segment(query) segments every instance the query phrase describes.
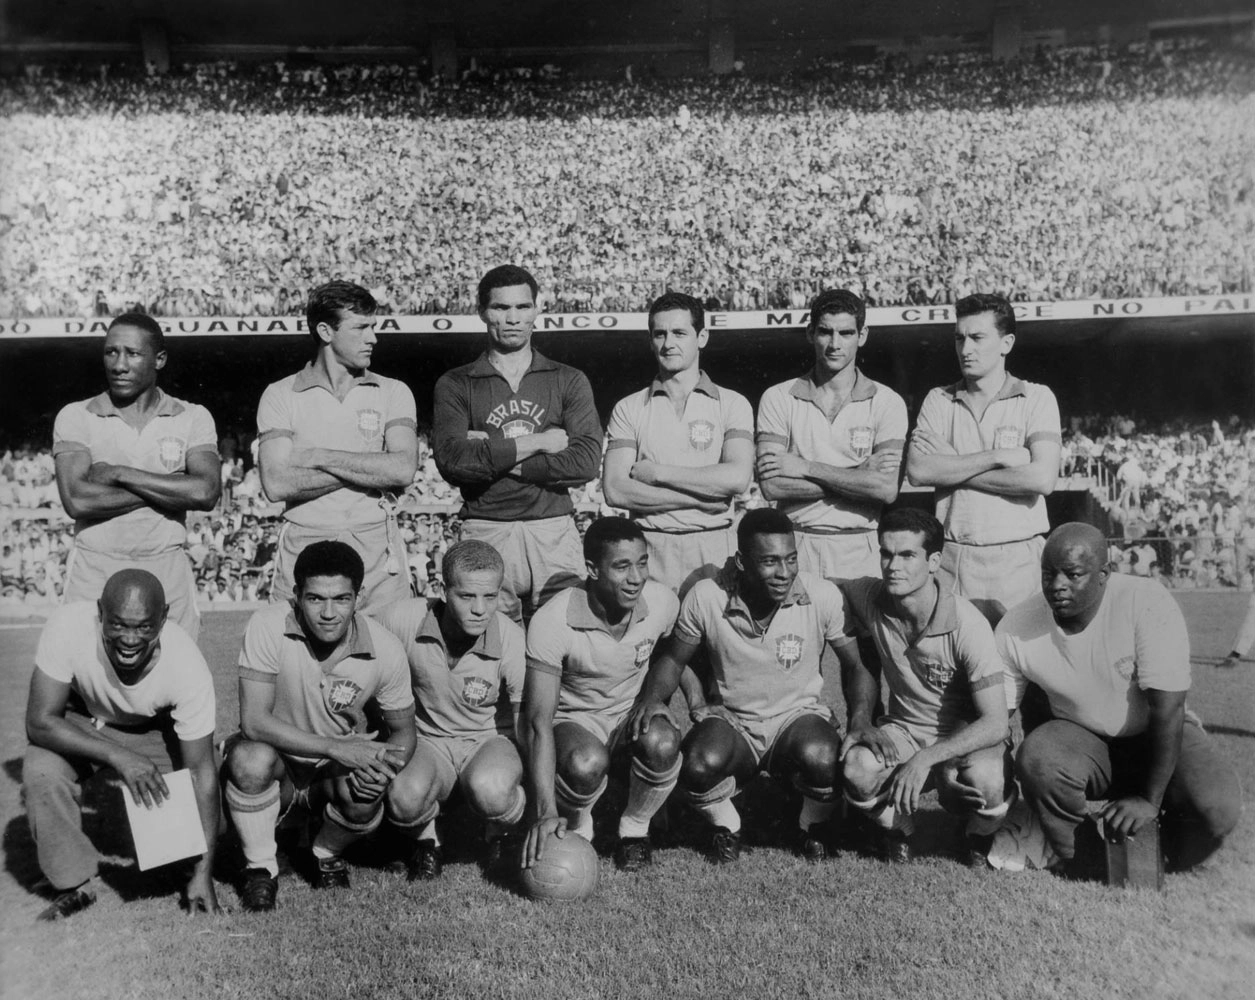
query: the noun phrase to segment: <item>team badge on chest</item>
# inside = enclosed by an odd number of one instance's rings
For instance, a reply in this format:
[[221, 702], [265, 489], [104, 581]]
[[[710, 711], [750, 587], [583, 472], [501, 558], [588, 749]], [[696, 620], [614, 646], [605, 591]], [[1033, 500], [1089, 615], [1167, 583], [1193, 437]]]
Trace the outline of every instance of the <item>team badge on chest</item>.
[[186, 444], [184, 439], [169, 436], [159, 439], [157, 451], [160, 464], [166, 472], [171, 473], [182, 470], [185, 464]]
[[502, 424], [501, 428], [503, 436], [507, 439], [513, 439], [535, 433], [535, 426], [531, 421], [523, 419], [515, 419]]
[[348, 678], [335, 678], [325, 690], [325, 700], [331, 714], [340, 718], [349, 725], [351, 731], [360, 732], [365, 730], [366, 722], [364, 709], [356, 703], [364, 690], [357, 684]]
[[362, 438], [368, 442], [376, 440], [382, 435], [383, 429], [382, 413], [374, 409], [359, 409], [357, 413], [357, 428]]
[[783, 667], [786, 671], [792, 669], [801, 659], [804, 648], [804, 640], [801, 636], [794, 634], [786, 634], [776, 638], [776, 658], [779, 665]]
[[931, 686], [938, 688], [943, 688], [949, 684], [955, 673], [955, 666], [934, 659], [921, 657], [918, 661], [918, 667], [920, 672]]
[[995, 431], [993, 448], [998, 449], [1021, 447], [1021, 437], [1019, 428], [1013, 425], [999, 425]]
[[635, 644], [634, 665], [638, 668], [646, 666], [648, 664], [655, 642], [651, 639], [645, 639]]
[[857, 426], [849, 428], [849, 443], [854, 456], [861, 460], [867, 458], [871, 453], [874, 440], [873, 429], [869, 426]]
[[689, 443], [691, 447], [697, 450], [706, 450], [713, 444], [715, 435], [715, 427], [711, 422], [704, 420], [698, 420], [689, 422], [688, 429]]
[[482, 706], [488, 700], [492, 687], [487, 679], [480, 677], [471, 677], [465, 679], [463, 683], [462, 696], [464, 702], [468, 705], [474, 707]]

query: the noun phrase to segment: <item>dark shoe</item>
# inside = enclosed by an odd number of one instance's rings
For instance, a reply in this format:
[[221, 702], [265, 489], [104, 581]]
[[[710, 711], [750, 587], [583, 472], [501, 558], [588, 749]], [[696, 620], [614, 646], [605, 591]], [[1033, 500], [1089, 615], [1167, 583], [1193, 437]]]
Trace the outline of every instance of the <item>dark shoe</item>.
[[522, 845], [519, 838], [511, 833], [499, 836], [493, 837], [488, 840], [485, 854], [484, 867], [488, 873], [504, 875], [512, 869], [518, 871]]
[[990, 867], [988, 857], [993, 845], [993, 834], [977, 835], [973, 834], [964, 837], [964, 848], [962, 860], [965, 865], [974, 870], [983, 870]]
[[265, 868], [247, 868], [244, 874], [244, 880], [240, 894], [242, 908], [247, 912], [269, 912], [275, 908], [278, 884], [277, 878], [271, 876]]
[[443, 866], [443, 855], [441, 847], [434, 841], [429, 838], [416, 841], [413, 852], [408, 863], [408, 880], [412, 882], [417, 881], [429, 881], [437, 878], [442, 874]]
[[827, 833], [823, 826], [817, 823], [806, 829], [797, 829], [795, 836], [795, 850], [800, 857], [811, 863], [817, 863], [823, 861], [833, 853], [830, 848]]
[[882, 859], [894, 864], [902, 864], [911, 862], [914, 856], [909, 837], [904, 831], [896, 830], [887, 830], [880, 833], [879, 844], [879, 852]]
[[80, 887], [58, 893], [47, 908], [42, 911], [37, 917], [37, 921], [54, 921], [68, 917], [89, 907], [95, 903], [96, 897], [93, 893]]
[[343, 859], [337, 856], [326, 858], [317, 858], [318, 871], [316, 887], [320, 889], [350, 889], [350, 879], [347, 866]]
[[740, 832], [733, 832], [724, 827], [720, 826], [715, 828], [711, 842], [710, 853], [712, 861], [717, 864], [733, 863], [739, 860], [741, 849], [742, 838]]
[[631, 838], [620, 838], [617, 845], [614, 858], [616, 866], [620, 871], [631, 872], [638, 872], [652, 864], [652, 850], [650, 841], [648, 837], [635, 837]]

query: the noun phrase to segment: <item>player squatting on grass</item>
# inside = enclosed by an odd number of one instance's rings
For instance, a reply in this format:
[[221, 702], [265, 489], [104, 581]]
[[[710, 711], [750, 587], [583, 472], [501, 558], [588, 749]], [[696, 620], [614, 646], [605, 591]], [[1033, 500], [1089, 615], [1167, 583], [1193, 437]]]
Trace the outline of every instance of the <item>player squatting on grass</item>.
[[[277, 893], [276, 826], [312, 825], [319, 886], [347, 886], [343, 851], [388, 818], [412, 839], [411, 877], [434, 878], [443, 864], [435, 816], [457, 784], [489, 827], [489, 858], [534, 863], [547, 833], [591, 835], [591, 811], [616, 764], [630, 769], [615, 861], [629, 871], [650, 864], [650, 821], [674, 787], [710, 822], [712, 857], [726, 863], [739, 856], [741, 819], [731, 797], [761, 770], [788, 784], [803, 797], [795, 846], [807, 859], [822, 860], [838, 845], [833, 806], [841, 795], [870, 823], [872, 846], [891, 859], [909, 858], [909, 815], [934, 783], [945, 806], [967, 817], [968, 849], [979, 859], [1016, 798], [1007, 770], [1007, 704], [993, 696], [1003, 671], [1012, 709], [1030, 679], [1043, 689], [1054, 717], [1020, 747], [1015, 773], [1056, 861], [1066, 869], [1087, 793], [1111, 798], [1102, 815], [1116, 835], [1134, 835], [1162, 811], [1170, 865], [1184, 868], [1211, 853], [1237, 821], [1241, 791], [1184, 708], [1189, 650], [1169, 596], [1148, 592], [1129, 605], [1125, 580], [1102, 566], [1097, 532], [1064, 525], [1042, 552], [1041, 496], [1048, 491], [1058, 417], [1049, 391], [1010, 377], [1004, 363], [1015, 338], [1004, 299], [976, 295], [959, 303], [956, 346], [965, 381], [936, 395], [908, 450], [908, 474], [943, 491], [942, 518], [886, 516], [876, 534], [880, 575], [835, 583], [799, 570], [796, 524], [781, 510], [754, 510], [740, 520], [734, 556], [682, 596], [652, 581], [645, 537], [632, 521], [607, 517], [588, 530], [580, 566], [558, 565], [508, 501], [512, 488], [564, 538], [569, 511], [536, 503], [588, 472], [567, 450], [577, 426], [506, 427], [467, 396], [449, 454], [476, 448], [492, 476], [462, 485], [469, 504], [485, 490], [500, 493], [506, 557], [485, 541], [449, 552], [444, 602], [400, 601], [379, 613], [387, 628], [362, 613], [364, 568], [356, 531], [294, 551], [294, 598], [253, 615], [240, 652], [241, 733], [226, 744], [223, 793], [247, 862], [241, 897], [247, 910], [273, 909]], [[105, 585], [98, 605], [66, 605], [42, 634], [28, 712], [27, 808], [45, 874], [58, 894], [44, 916], [54, 919], [91, 904], [94, 855], [78, 827], [76, 782], [98, 767], [114, 767], [140, 802], [165, 793], [158, 763], [127, 741], [165, 709], [191, 769], [210, 851], [198, 862], [187, 893], [193, 909], [217, 910], [209, 872], [217, 836], [218, 784], [212, 769], [212, 686], [197, 648], [165, 618], [165, 598], [153, 577], [126, 571]], [[519, 394], [535, 374], [555, 408], [587, 411], [580, 384], [529, 350], [536, 290], [526, 271], [502, 268], [486, 276], [481, 301], [493, 346], [463, 387]], [[810, 336], [816, 354], [811, 382], [842, 397], [823, 401], [814, 387], [789, 395], [797, 419], [835, 415], [879, 397], [848, 373], [864, 333], [857, 296], [823, 293]], [[372, 309], [356, 288], [314, 328], [331, 379], [301, 387], [329, 406], [373, 385], [368, 369]], [[818, 474], [823, 441], [809, 443], [817, 458], [790, 459], [803, 426], [786, 415], [773, 434], [760, 433], [759, 478], [819, 482], [780, 500], [842, 496], [841, 475]], [[372, 445], [380, 455], [314, 477], [310, 500], [346, 488], [367, 495], [387, 486], [370, 470], [394, 450], [386, 437], [410, 426], [405, 412]], [[890, 496], [879, 482], [902, 438], [892, 419], [883, 432], [848, 431], [873, 501]], [[968, 599], [994, 622], [1007, 573], [1021, 581], [1025, 551], [1041, 552], [1040, 581], [999, 627], [996, 660]], [[669, 332], [657, 351], [660, 379], [672, 360], [690, 392], [719, 393], [697, 377], [698, 321], [679, 307], [669, 310], [693, 342], [672, 359]], [[820, 653], [825, 642], [837, 653], [849, 714], [844, 739], [821, 700]], [[699, 648], [708, 662], [703, 684], [684, 689], [695, 724], [683, 739], [665, 704]], [[1124, 710], [1088, 717], [1093, 685], [1116, 691]], [[1028, 619], [1059, 639], [1050, 649], [1020, 636]], [[174, 677], [174, 689], [156, 703], [136, 698]], [[541, 601], [524, 643], [516, 619]], [[1107, 760], [1094, 774], [1074, 764], [1079, 746], [1090, 761]], [[876, 691], [883, 675], [891, 702], [878, 718]], [[1078, 668], [1088, 679], [1077, 690], [1060, 680]], [[86, 622], [75, 630], [60, 621], [74, 607]], [[139, 336], [135, 350], [160, 347]]]

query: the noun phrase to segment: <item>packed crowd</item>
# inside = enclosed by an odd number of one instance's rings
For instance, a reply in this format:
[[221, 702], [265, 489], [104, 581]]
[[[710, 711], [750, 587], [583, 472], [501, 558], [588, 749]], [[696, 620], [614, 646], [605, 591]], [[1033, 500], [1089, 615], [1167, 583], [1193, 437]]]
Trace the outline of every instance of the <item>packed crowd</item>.
[[1255, 492], [1251, 469], [1255, 464], [1255, 429], [1235, 417], [1207, 424], [1179, 420], [1152, 428], [1141, 428], [1128, 416], [1075, 418], [1064, 446], [1071, 471], [1097, 478], [1108, 485], [1112, 514], [1122, 526], [1126, 541], [1113, 547], [1113, 559], [1119, 570], [1140, 575], [1157, 575], [1177, 587], [1255, 586]]
[[873, 305], [949, 302], [977, 288], [1025, 300], [1215, 293], [1251, 289], [1255, 249], [1255, 77], [1249, 52], [1192, 45], [1054, 51], [1009, 64], [974, 55], [826, 67], [780, 79], [625, 80], [620, 82], [477, 75], [454, 83], [425, 79], [417, 67], [211, 64], [179, 67], [166, 76], [126, 67], [54, 71], [36, 66], [0, 86], [6, 140], [0, 158], [0, 316], [110, 314], [137, 307], [158, 315], [293, 314], [312, 284], [334, 274], [360, 281], [391, 311], [409, 314], [473, 312], [473, 284], [486, 267], [506, 259], [526, 262], [542, 281], [542, 307], [552, 311], [636, 310], [667, 285], [697, 292], [717, 309], [801, 308], [820, 287], [851, 287]]

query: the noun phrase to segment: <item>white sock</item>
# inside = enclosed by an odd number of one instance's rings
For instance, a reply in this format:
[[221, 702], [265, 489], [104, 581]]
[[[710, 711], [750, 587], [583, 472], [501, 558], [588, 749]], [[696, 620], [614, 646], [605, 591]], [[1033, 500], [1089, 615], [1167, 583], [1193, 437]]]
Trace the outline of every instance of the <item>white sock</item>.
[[730, 798], [715, 803], [695, 805], [696, 810], [710, 821], [712, 825], [722, 827], [734, 833], [739, 832], [741, 828], [741, 818]]
[[260, 793], [251, 794], [243, 792], [229, 779], [225, 784], [224, 797], [240, 839], [247, 867], [265, 869], [273, 877], [278, 877], [277, 848], [275, 837], [275, 829], [280, 813], [280, 782], [274, 782]]
[[325, 859], [340, 856], [351, 845], [378, 827], [383, 817], [382, 802], [372, 817], [362, 823], [351, 823], [334, 805], [329, 803], [324, 810], [324, 820], [312, 846], [312, 852], [316, 859]]
[[620, 838], [640, 838], [648, 836], [650, 820], [663, 805], [677, 784], [681, 762], [678, 758], [673, 767], [661, 774], [649, 771], [634, 760], [630, 773], [628, 801], [619, 822], [618, 834]]
[[836, 804], [832, 802], [821, 802], [808, 797], [804, 797], [799, 817], [799, 826], [804, 831], [808, 831], [814, 824], [826, 822], [833, 814]]

